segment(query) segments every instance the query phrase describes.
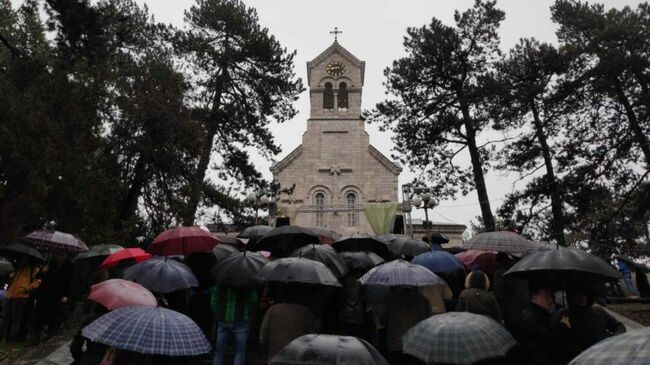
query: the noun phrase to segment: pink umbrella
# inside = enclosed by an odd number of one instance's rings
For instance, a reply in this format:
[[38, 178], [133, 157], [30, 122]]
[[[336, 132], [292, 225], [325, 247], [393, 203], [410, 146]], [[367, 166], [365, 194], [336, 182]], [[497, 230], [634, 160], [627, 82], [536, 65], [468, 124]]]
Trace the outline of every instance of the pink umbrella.
[[145, 261], [151, 258], [151, 254], [148, 253], [139, 248], [128, 248], [116, 252], [110, 255], [104, 260], [100, 266], [102, 268], [108, 268], [117, 267], [122, 261], [127, 260], [133, 260], [136, 262], [140, 262]]
[[88, 299], [92, 300], [104, 306], [109, 310], [130, 306], [142, 306], [157, 307], [157, 301], [151, 292], [139, 284], [129, 281], [121, 279], [111, 279], [99, 283], [92, 286]]
[[186, 256], [192, 253], [197, 252], [211, 251], [219, 242], [219, 240], [206, 231], [197, 226], [190, 227], [180, 227], [169, 229], [159, 234], [153, 242], [148, 246], [147, 251], [155, 255], [165, 256], [174, 255], [182, 255]]
[[467, 250], [469, 251], [462, 252], [455, 255], [465, 266], [469, 270], [477, 268], [490, 275], [494, 274], [497, 268], [496, 253], [492, 252], [487, 252], [475, 250]]

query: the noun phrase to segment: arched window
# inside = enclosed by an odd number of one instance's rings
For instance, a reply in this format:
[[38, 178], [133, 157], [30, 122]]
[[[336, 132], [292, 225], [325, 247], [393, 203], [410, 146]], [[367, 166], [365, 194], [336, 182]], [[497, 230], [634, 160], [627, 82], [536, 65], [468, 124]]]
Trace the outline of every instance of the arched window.
[[315, 219], [315, 223], [314, 221], [315, 226], [321, 227], [324, 226], [324, 215], [323, 211], [325, 200], [325, 194], [321, 192], [317, 192], [314, 197], [315, 201], [316, 208]]
[[347, 83], [343, 82], [339, 84], [339, 87], [337, 99], [337, 104], [339, 109], [347, 109], [348, 107], [348, 96]]
[[328, 82], [326, 83], [325, 84], [325, 88], [323, 96], [323, 108], [327, 110], [332, 110], [334, 107], [334, 96], [332, 83]]
[[348, 210], [347, 217], [347, 225], [350, 227], [357, 227], [358, 216], [357, 209], [356, 211], [357, 199], [356, 194], [352, 192], [346, 193], [346, 202]]

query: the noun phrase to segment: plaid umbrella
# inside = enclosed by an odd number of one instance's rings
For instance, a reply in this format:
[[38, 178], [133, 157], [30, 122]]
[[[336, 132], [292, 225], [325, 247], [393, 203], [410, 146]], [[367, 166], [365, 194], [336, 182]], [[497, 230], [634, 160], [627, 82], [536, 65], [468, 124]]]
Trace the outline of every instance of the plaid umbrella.
[[147, 251], [155, 255], [163, 256], [176, 255], [182, 255], [186, 256], [194, 252], [209, 251], [220, 242], [207, 231], [197, 226], [190, 227], [178, 227], [167, 230], [159, 234], [153, 242], [147, 247]]
[[330, 335], [318, 334], [308, 334], [295, 339], [283, 348], [271, 359], [270, 363], [275, 365], [286, 364], [334, 365], [346, 365], [350, 364], [359, 365], [388, 365], [388, 363], [374, 347], [364, 340], [354, 337]]
[[495, 232], [488, 232], [478, 234], [468, 241], [463, 243], [462, 247], [469, 250], [475, 250], [495, 252], [506, 252], [517, 255], [521, 255], [529, 253], [535, 250], [539, 246], [537, 245], [514, 232], [506, 231], [499, 231]]
[[209, 353], [211, 346], [201, 330], [189, 317], [169, 309], [157, 307], [141, 307], [125, 307], [114, 310], [100, 317], [82, 329], [82, 335], [92, 341], [100, 343], [119, 349], [148, 354], [171, 356], [194, 356]]
[[325, 264], [334, 274], [337, 278], [341, 278], [348, 273], [348, 268], [343, 260], [331, 246], [327, 245], [320, 245], [311, 244], [302, 247], [293, 252], [290, 256], [293, 257], [302, 257], [314, 260]]
[[352, 251], [370, 251], [375, 253], [383, 258], [388, 258], [391, 256], [386, 243], [378, 238], [367, 234], [354, 234], [350, 236], [343, 237], [332, 244], [332, 246], [337, 252]]
[[284, 283], [311, 284], [317, 285], [334, 286], [340, 287], [341, 285], [329, 268], [322, 263], [306, 258], [291, 257], [274, 260], [270, 262], [261, 269], [258, 274], [258, 279], [265, 281], [279, 282]]
[[427, 363], [464, 364], [471, 364], [481, 360], [503, 356], [516, 345], [516, 341], [501, 324], [486, 316], [465, 312], [451, 312], [443, 314], [439, 314], [422, 321], [407, 331], [402, 338], [403, 344], [403, 352], [414, 356]]
[[617, 365], [621, 364], [630, 365], [646, 365], [650, 364], [650, 326], [642, 329], [632, 331], [605, 339], [588, 348], [571, 361], [569, 365]]
[[412, 263], [424, 266], [432, 272], [453, 272], [464, 267], [464, 264], [455, 256], [445, 251], [430, 251], [414, 257], [411, 261]]
[[88, 251], [88, 248], [84, 242], [71, 234], [52, 230], [38, 230], [30, 233], [24, 237], [26, 241], [38, 247], [45, 249], [56, 249], [72, 253], [78, 253]]
[[176, 260], [165, 257], [155, 257], [146, 261], [133, 265], [124, 271], [124, 279], [132, 281], [140, 284], [154, 293], [170, 293], [174, 291], [198, 286], [198, 280], [188, 266]]
[[105, 244], [101, 245], [92, 246], [89, 251], [78, 254], [74, 259], [75, 261], [78, 260], [92, 259], [102, 257], [108, 256], [119, 251], [125, 249], [122, 246], [114, 244]]
[[212, 270], [212, 274], [218, 284], [233, 286], [249, 286], [257, 284], [256, 276], [260, 269], [270, 261], [259, 253], [253, 252], [245, 251], [230, 254], [228, 257], [222, 259], [216, 264]]
[[339, 253], [350, 270], [359, 269], [366, 270], [376, 266], [384, 262], [384, 259], [372, 252], [368, 251], [346, 251]]
[[156, 299], [150, 291], [138, 284], [131, 281], [120, 279], [109, 279], [92, 286], [89, 294], [88, 299], [96, 302], [104, 306], [109, 310], [113, 310], [119, 308], [131, 306], [143, 306], [156, 307], [157, 303]]
[[400, 259], [379, 265], [373, 268], [365, 274], [359, 280], [364, 285], [391, 286], [423, 286], [444, 283], [444, 280], [433, 273], [423, 266], [410, 263]]

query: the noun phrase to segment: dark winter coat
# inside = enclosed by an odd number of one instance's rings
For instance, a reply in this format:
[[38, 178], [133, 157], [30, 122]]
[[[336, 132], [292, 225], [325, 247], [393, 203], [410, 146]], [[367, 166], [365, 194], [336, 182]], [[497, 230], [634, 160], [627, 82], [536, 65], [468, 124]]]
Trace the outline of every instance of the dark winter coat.
[[569, 330], [571, 343], [574, 344], [574, 355], [576, 356], [594, 344], [606, 338], [626, 331], [625, 326], [600, 307], [587, 306], [587, 307], [570, 308], [567, 312], [571, 325], [571, 329]]
[[463, 311], [487, 316], [492, 318], [498, 322], [502, 322], [502, 316], [498, 304], [494, 295], [486, 290], [478, 288], [470, 288], [462, 291], [459, 297], [456, 307], [456, 311]]
[[402, 337], [406, 331], [421, 321], [431, 316], [431, 306], [427, 299], [423, 296], [415, 288], [403, 288], [391, 292], [386, 298], [386, 317], [385, 324], [387, 336], [387, 348], [389, 352], [402, 351]]
[[520, 362], [529, 365], [563, 365], [568, 363], [571, 358], [569, 351], [566, 346], [568, 338], [568, 329], [562, 325], [553, 326], [552, 321], [552, 315], [544, 309], [533, 303], [529, 303], [529, 305], [522, 311], [520, 325], [521, 330], [519, 340], [522, 347], [522, 353], [524, 357]]

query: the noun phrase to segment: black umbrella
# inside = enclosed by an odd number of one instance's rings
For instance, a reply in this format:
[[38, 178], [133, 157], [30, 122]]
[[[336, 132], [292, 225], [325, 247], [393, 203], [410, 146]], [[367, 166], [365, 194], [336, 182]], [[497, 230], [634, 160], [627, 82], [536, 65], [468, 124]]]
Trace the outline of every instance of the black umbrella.
[[401, 255], [413, 257], [431, 250], [431, 248], [428, 244], [423, 241], [413, 239], [408, 236], [402, 235], [387, 235], [383, 236], [383, 240], [387, 243], [389, 251], [396, 255], [401, 256]]
[[188, 266], [176, 260], [165, 257], [154, 257], [145, 261], [132, 265], [124, 271], [124, 279], [135, 282], [155, 293], [170, 293], [179, 290], [198, 286], [198, 280], [194, 274]]
[[440, 244], [444, 244], [449, 242], [449, 238], [445, 235], [441, 233], [437, 232], [433, 232], [430, 236], [430, 243], [434, 244], [435, 243]]
[[343, 260], [331, 246], [311, 244], [302, 247], [294, 251], [290, 256], [293, 257], [302, 257], [314, 260], [325, 264], [334, 274], [337, 278], [341, 278], [348, 273], [348, 268]]
[[258, 283], [256, 277], [258, 273], [263, 267], [270, 262], [260, 253], [244, 251], [235, 253], [219, 261], [213, 268], [212, 273], [218, 284], [233, 286], [252, 286]]
[[390, 255], [387, 244], [376, 237], [366, 234], [352, 234], [354, 235], [343, 237], [331, 245], [337, 252], [352, 251], [365, 251], [363, 250], [371, 251], [384, 258], [388, 258]]
[[573, 249], [557, 249], [537, 252], [528, 255], [523, 258], [508, 270], [504, 275], [525, 278], [543, 277], [548, 281], [559, 282], [563, 282], [574, 279], [587, 278], [592, 278], [610, 280], [615, 280], [620, 278], [620, 273], [612, 266], [600, 258], [581, 250]]
[[295, 339], [283, 348], [272, 358], [270, 363], [280, 365], [288, 364], [331, 365], [346, 365], [350, 364], [359, 365], [388, 365], [388, 363], [376, 349], [364, 340], [354, 337], [317, 334], [308, 334]]
[[322, 263], [310, 259], [294, 257], [277, 259], [269, 263], [261, 269], [257, 276], [259, 280], [286, 283], [309, 284], [319, 285], [334, 286], [340, 287], [341, 285], [329, 268]]
[[14, 271], [14, 268], [12, 264], [6, 259], [2, 257], [0, 257], [0, 275], [7, 275]]
[[0, 248], [0, 255], [7, 257], [17, 258], [26, 256], [33, 259], [40, 261], [45, 262], [46, 260], [39, 251], [31, 247], [19, 243], [14, 243]]
[[273, 230], [273, 227], [268, 226], [264, 225], [256, 225], [254, 226], [248, 227], [241, 232], [236, 236], [239, 238], [254, 239], [258, 239], [260, 238], [269, 232]]
[[275, 256], [279, 255], [286, 256], [298, 248], [310, 243], [320, 243], [318, 235], [307, 229], [297, 226], [283, 226], [274, 229], [255, 242], [248, 245], [247, 249], [254, 251], [258, 251], [263, 250], [272, 252]]
[[371, 268], [384, 262], [384, 259], [372, 252], [368, 251], [345, 251], [338, 253], [342, 258], [350, 270], [360, 269], [363, 270], [367, 270]]
[[241, 252], [238, 249], [232, 246], [224, 244], [219, 244], [212, 249], [212, 252], [216, 258], [218, 262], [227, 257], [235, 253]]
[[235, 237], [229, 236], [214, 236], [216, 237], [220, 244], [228, 245], [233, 247], [239, 250], [243, 250], [246, 246], [243, 241]]

